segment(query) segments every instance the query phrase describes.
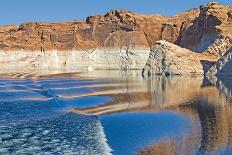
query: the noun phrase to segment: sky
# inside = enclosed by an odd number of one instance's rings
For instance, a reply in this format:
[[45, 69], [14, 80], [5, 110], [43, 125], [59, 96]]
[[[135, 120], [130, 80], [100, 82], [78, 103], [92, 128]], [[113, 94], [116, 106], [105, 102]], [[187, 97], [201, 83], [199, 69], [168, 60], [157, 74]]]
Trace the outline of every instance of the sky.
[[[88, 15], [104, 14], [110, 10], [121, 9], [128, 10], [132, 11], [136, 13], [151, 14], [159, 14], [167, 16], [174, 15], [190, 9], [199, 7], [201, 5], [206, 4], [211, 0], [1, 0], [0, 11], [0, 25], [9, 25], [13, 24], [18, 25], [23, 22], [58, 22], [78, 20], [84, 20]], [[219, 3], [232, 6], [232, 0], [215, 0]]]

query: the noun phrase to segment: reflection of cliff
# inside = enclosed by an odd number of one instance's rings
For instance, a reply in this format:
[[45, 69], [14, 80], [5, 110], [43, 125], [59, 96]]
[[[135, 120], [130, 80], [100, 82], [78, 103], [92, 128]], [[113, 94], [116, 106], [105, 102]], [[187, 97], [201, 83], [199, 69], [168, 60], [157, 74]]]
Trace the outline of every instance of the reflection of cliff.
[[85, 109], [76, 109], [76, 111], [84, 113], [95, 114], [104, 114], [117, 112], [137, 111], [147, 111], [147, 110], [151, 111], [174, 107], [193, 101], [197, 100], [198, 94], [201, 90], [202, 81], [202, 77], [195, 77], [197, 78], [187, 77], [185, 78], [185, 82], [178, 77], [170, 78], [157, 77], [152, 79], [147, 80], [135, 81], [131, 80], [123, 81], [118, 81], [118, 85], [114, 85], [111, 89], [104, 88], [100, 89], [95, 89], [96, 91], [87, 95], [106, 95], [111, 96], [112, 99], [108, 103], [94, 107], [90, 107]]
[[186, 134], [184, 134], [182, 138], [178, 139], [165, 139], [140, 151], [138, 154], [163, 154], [167, 155], [182, 154], [205, 154], [203, 153], [210, 154], [208, 153], [217, 154], [220, 150], [218, 149], [224, 150], [229, 147], [232, 143], [231, 139], [232, 129], [232, 109], [227, 99], [224, 95], [219, 93], [218, 90], [213, 87], [209, 88], [203, 88], [202, 92], [199, 96], [199, 100], [193, 102], [189, 105], [185, 106], [181, 106], [173, 110], [175, 111], [184, 113], [188, 115], [191, 119], [191, 123], [193, 127], [192, 131]]
[[72, 111], [84, 113], [102, 115], [112, 113], [134, 111], [152, 111], [169, 110], [188, 115], [192, 129], [190, 132], [186, 133], [179, 139], [166, 139], [145, 148], [138, 153], [141, 154], [182, 154], [211, 153], [217, 153], [221, 149], [223, 150], [232, 144], [232, 108], [227, 94], [223, 93], [222, 88], [211, 86], [204, 86], [202, 77], [186, 77], [182, 78], [178, 77], [173, 78], [155, 77], [155, 78], [143, 81], [137, 81], [137, 88], [128, 81], [122, 81], [119, 83], [126, 85], [123, 93], [111, 95], [111, 100], [105, 104], [87, 108], [70, 110]]

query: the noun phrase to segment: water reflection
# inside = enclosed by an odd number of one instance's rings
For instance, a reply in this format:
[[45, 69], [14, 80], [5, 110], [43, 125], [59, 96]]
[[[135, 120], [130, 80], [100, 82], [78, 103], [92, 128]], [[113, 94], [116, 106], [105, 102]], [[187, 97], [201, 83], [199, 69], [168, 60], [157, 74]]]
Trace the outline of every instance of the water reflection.
[[144, 79], [136, 74], [130, 74], [124, 73], [120, 75], [114, 71], [110, 72], [91, 72], [91, 76], [85, 73], [67, 73], [47, 75], [29, 74], [10, 74], [2, 75], [0, 79], [0, 154], [73, 154], [163, 154], [167, 155], [178, 154], [232, 154], [232, 122], [231, 93], [232, 89], [231, 78], [227, 77], [222, 78], [206, 79], [202, 77], [156, 77]]
[[[84, 113], [98, 115], [104, 119], [102, 119], [103, 125], [105, 120], [104, 118], [108, 116], [111, 121], [121, 113], [127, 113], [123, 118], [127, 119], [128, 112], [138, 112], [142, 113], [153, 112], [171, 111], [189, 117], [189, 122], [183, 121], [190, 126], [190, 130], [186, 130], [183, 132], [181, 137], [162, 137], [165, 139], [156, 141], [152, 145], [147, 142], [148, 146], [141, 148], [142, 144], [137, 148], [138, 154], [220, 154], [231, 153], [231, 144], [232, 122], [231, 117], [232, 113], [231, 102], [231, 83], [229, 78], [221, 79], [217, 79], [215, 84], [202, 77], [153, 77], [155, 78], [145, 80], [125, 79], [120, 82], [122, 84], [126, 86], [122, 89], [120, 93], [111, 96], [111, 100], [103, 104], [86, 108], [74, 109], [73, 111], [80, 113]], [[173, 129], [166, 129], [166, 132], [169, 133], [178, 127], [173, 121]], [[141, 115], [136, 115], [139, 113], [134, 113], [134, 119], [144, 116]], [[152, 130], [152, 125], [151, 125], [143, 131], [147, 133], [149, 128]], [[152, 115], [143, 119], [148, 119]], [[103, 127], [107, 130], [108, 126]], [[120, 126], [120, 122], [116, 123]], [[121, 132], [119, 128], [117, 132]], [[119, 144], [111, 144], [116, 146]], [[126, 148], [126, 144], [122, 144]], [[111, 149], [115, 149], [113, 145]], [[184, 122], [180, 125], [183, 126]], [[156, 124], [158, 127], [160, 124]], [[161, 119], [166, 120], [163, 118], [159, 118]]]
[[[110, 154], [111, 150], [106, 140], [103, 128], [99, 119], [95, 116], [80, 115], [66, 112], [69, 108], [74, 108], [77, 104], [71, 100], [68, 102], [63, 102], [64, 99], [61, 98], [59, 92], [53, 92], [53, 89], [65, 88], [68, 91], [63, 91], [63, 93], [67, 94], [71, 91], [68, 88], [95, 85], [103, 82], [98, 80], [76, 77], [71, 77], [68, 73], [68, 77], [65, 73], [63, 76], [58, 75], [46, 76], [25, 76], [22, 74], [16, 74], [24, 77], [23, 78], [12, 76], [14, 77], [4, 75], [0, 80], [0, 85], [1, 89], [0, 94], [0, 154], [42, 154], [40, 155], [49, 154], [76, 154], [80, 155], [91, 154]], [[75, 89], [70, 92], [82, 93], [89, 90], [81, 89]]]

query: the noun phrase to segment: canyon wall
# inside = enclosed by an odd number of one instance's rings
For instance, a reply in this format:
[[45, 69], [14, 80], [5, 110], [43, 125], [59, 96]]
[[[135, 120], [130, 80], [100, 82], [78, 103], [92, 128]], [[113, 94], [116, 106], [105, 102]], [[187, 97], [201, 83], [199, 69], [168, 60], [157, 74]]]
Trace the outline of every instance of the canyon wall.
[[192, 9], [181, 14], [174, 16], [166, 17], [168, 16], [154, 15], [136, 14], [132, 12], [123, 10], [113, 10], [103, 15], [90, 16], [86, 18], [86, 21], [78, 21], [58, 23], [48, 23], [32, 22], [24, 23], [19, 26], [0, 26], [0, 50], [7, 51], [19, 50], [40, 51], [50, 51], [55, 50], [60, 51], [81, 50], [111, 47], [118, 48], [124, 46], [129, 46], [151, 47], [155, 41], [162, 40], [162, 39], [188, 49], [195, 51], [203, 51], [218, 38], [221, 34], [225, 35], [232, 34], [231, 25], [232, 27], [232, 7], [228, 6], [224, 6], [213, 2], [199, 8], [201, 9]]
[[[151, 48], [154, 49], [157, 40], [165, 40], [186, 49], [199, 53], [207, 50], [212, 44], [223, 36], [228, 36], [232, 34], [232, 7], [212, 2], [197, 9], [192, 9], [175, 16], [169, 16], [137, 14], [129, 11], [121, 10], [113, 10], [108, 12], [104, 15], [88, 16], [85, 21], [77, 21], [58, 23], [54, 23], [32, 22], [24, 23], [19, 26], [11, 25], [0, 27], [0, 55], [2, 55], [2, 65], [0, 69], [9, 68], [15, 69], [22, 68], [26, 69], [30, 68], [35, 69], [63, 69], [71, 67], [77, 69], [84, 68], [95, 69], [142, 69], [145, 65]], [[9, 66], [5, 66], [4, 62], [9, 63]], [[219, 51], [220, 55], [224, 52]], [[42, 57], [41, 55], [47, 55]]]
[[197, 8], [176, 16], [170, 17], [165, 17], [158, 15], [146, 15], [136, 14], [128, 11], [122, 10], [119, 11], [115, 10], [110, 11], [101, 17], [100, 15], [87, 17], [86, 21], [77, 21], [62, 23], [24, 23], [19, 26], [6, 26], [0, 27], [0, 50], [7, 51], [25, 50], [30, 51], [50, 51], [54, 50], [58, 51], [81, 50], [87, 50], [99, 48], [120, 48], [124, 46], [151, 47], [154, 42], [158, 40], [163, 39], [173, 43], [177, 41], [180, 32], [187, 23], [193, 22], [199, 14], [199, 10]]

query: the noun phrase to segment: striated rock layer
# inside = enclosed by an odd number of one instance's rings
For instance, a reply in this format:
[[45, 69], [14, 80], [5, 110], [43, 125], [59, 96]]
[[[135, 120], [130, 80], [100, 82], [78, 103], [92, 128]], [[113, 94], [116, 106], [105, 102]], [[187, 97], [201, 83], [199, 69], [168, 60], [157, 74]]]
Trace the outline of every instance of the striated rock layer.
[[[168, 64], [171, 68], [167, 69], [158, 69], [155, 73], [168, 72], [172, 74], [200, 73], [201, 74], [205, 72], [205, 68], [208, 68], [224, 54], [224, 50], [230, 46], [228, 45], [215, 51], [217, 44], [221, 45], [221, 41], [226, 44], [226, 41], [221, 39], [226, 36], [232, 35], [232, 7], [212, 2], [197, 9], [192, 9], [181, 14], [174, 16], [167, 17], [159, 15], [152, 15], [136, 14], [132, 12], [123, 10], [118, 11], [114, 10], [110, 11], [104, 15], [88, 16], [85, 21], [78, 21], [59, 23], [46, 23], [34, 22], [24, 23], [19, 26], [10, 25], [0, 27], [0, 53], [3, 57], [0, 60], [4, 66], [4, 62], [9, 63], [9, 66], [0, 67], [0, 69], [9, 68], [16, 69], [20, 68], [43, 69], [58, 69], [74, 68], [78, 69], [82, 68], [97, 69], [142, 69], [147, 61], [149, 53], [149, 49], [152, 48], [151, 55], [155, 51], [157, 46], [156, 41], [161, 40], [165, 40], [186, 49], [187, 50], [178, 49], [179, 53], [175, 56], [167, 59], [171, 62], [161, 68], [167, 68]], [[161, 60], [157, 60], [161, 62], [154, 62], [153, 65], [158, 63], [162, 64]], [[205, 51], [203, 55], [196, 54]], [[178, 68], [184, 71], [177, 71]], [[177, 49], [176, 47], [168, 51]], [[169, 55], [166, 50], [165, 55]], [[172, 62], [171, 59], [177, 59]], [[169, 65], [175, 63], [178, 65]], [[182, 53], [184, 58], [175, 58], [182, 57]]]
[[83, 70], [106, 69], [114, 69], [129, 70], [133, 69], [136, 70], [140, 70], [144, 67], [144, 63], [145, 63], [148, 57], [149, 49], [135, 49], [131, 51], [127, 49], [112, 49], [106, 48], [108, 49], [100, 49], [85, 51], [36, 51], [32, 52], [24, 51], [10, 51], [12, 52], [4, 51], [0, 52], [0, 61], [1, 63], [0, 68], [0, 72], [13, 72], [35, 70], [62, 70], [66, 72], [78, 70]]

